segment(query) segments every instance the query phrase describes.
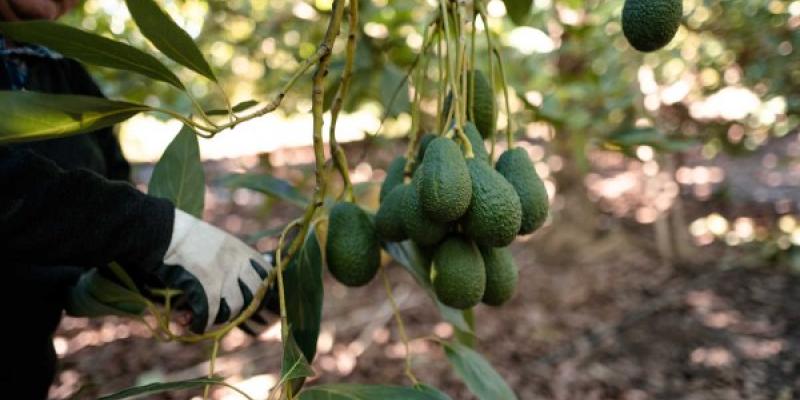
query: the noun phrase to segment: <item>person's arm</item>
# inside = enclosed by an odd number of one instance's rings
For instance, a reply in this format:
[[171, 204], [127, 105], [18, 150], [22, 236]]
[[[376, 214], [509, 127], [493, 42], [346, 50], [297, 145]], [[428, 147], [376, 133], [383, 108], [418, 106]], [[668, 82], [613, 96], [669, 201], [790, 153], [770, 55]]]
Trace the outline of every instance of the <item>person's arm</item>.
[[159, 265], [169, 245], [173, 226], [174, 208], [170, 202], [143, 194], [129, 184], [113, 182], [86, 170], [64, 171], [48, 160], [30, 151], [0, 147], [0, 250], [6, 260], [17, 263], [52, 265], [64, 264], [92, 267], [116, 261], [129, 270], [148, 270]]
[[156, 281], [157, 286], [180, 289], [192, 314], [191, 329], [198, 333], [236, 317], [252, 300], [259, 287], [273, 267], [269, 259], [231, 235], [184, 212], [178, 210], [168, 201], [143, 194], [127, 183], [113, 182], [86, 170], [63, 171], [52, 162], [28, 150], [17, 150], [0, 146], [0, 243], [0, 251], [12, 265], [75, 265], [85, 267], [101, 266], [115, 260], [139, 283]]

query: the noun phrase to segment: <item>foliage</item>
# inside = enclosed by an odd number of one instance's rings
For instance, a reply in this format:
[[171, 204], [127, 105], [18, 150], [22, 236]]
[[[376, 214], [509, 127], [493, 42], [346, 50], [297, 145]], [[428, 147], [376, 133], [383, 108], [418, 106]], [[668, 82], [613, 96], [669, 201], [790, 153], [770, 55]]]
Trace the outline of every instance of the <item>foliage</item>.
[[[288, 398], [445, 398], [444, 394], [419, 383], [406, 359], [406, 374], [415, 387], [338, 384], [301, 388], [304, 378], [311, 376], [323, 302], [322, 253], [314, 225], [327, 217], [323, 204], [336, 194], [329, 193], [328, 174], [335, 167], [345, 181], [344, 201], [352, 201], [353, 189], [343, 151], [336, 143], [335, 122], [331, 124], [327, 156], [322, 142], [323, 113], [329, 111], [334, 122], [339, 113], [377, 102], [389, 119], [411, 114], [412, 124], [402, 175], [409, 178], [415, 167], [418, 133], [432, 126], [460, 139], [462, 147], [452, 146], [459, 159], [476, 145], [462, 131], [470, 98], [465, 69], [484, 69], [491, 86], [505, 91], [496, 120], [506, 132], [506, 146], [511, 147], [518, 132], [549, 131], [555, 147], [577, 170], [586, 169], [586, 150], [602, 146], [632, 156], [643, 145], [663, 153], [680, 152], [698, 143], [713, 152], [722, 149], [754, 150], [770, 135], [783, 135], [797, 122], [800, 109], [800, 61], [796, 51], [800, 38], [790, 27], [800, 24], [800, 6], [767, 0], [686, 0], [683, 24], [675, 40], [660, 52], [641, 56], [627, 45], [620, 29], [620, 2], [573, 0], [555, 2], [505, 0], [505, 19], [494, 1], [490, 19], [484, 2], [476, 2], [474, 10], [447, 1], [431, 6], [410, 2], [350, 1], [315, 2], [265, 1], [182, 1], [126, 0], [128, 14], [97, 0], [87, 0], [67, 25], [40, 22], [0, 24], [0, 32], [13, 39], [43, 44], [95, 67], [110, 96], [124, 101], [28, 92], [0, 92], [0, 142], [36, 140], [106, 128], [144, 111], [179, 120], [184, 126], [156, 166], [149, 192], [172, 200], [180, 209], [202, 215], [204, 183], [196, 137], [209, 137], [280, 108], [288, 114], [305, 112], [311, 99], [316, 186], [313, 194], [305, 194], [287, 182], [268, 175], [230, 175], [222, 181], [229, 186], [259, 191], [303, 209], [303, 216], [281, 231], [278, 264], [256, 295], [255, 307], [271, 287], [279, 290], [284, 351], [280, 385]], [[438, 307], [444, 320], [455, 326], [457, 342], [441, 344], [453, 368], [473, 394], [482, 399], [515, 399], [514, 393], [475, 348], [475, 337], [471, 311], [460, 312], [439, 302], [430, 281], [430, 255], [411, 241], [382, 243], [385, 250], [410, 273]], [[111, 286], [98, 275], [83, 279], [72, 300], [89, 315], [103, 314], [103, 308], [89, 310], [93, 302], [121, 305], [132, 315], [144, 311], [139, 297], [120, 297], [127, 289]], [[167, 339], [188, 342], [213, 341], [211, 369], [221, 338], [255, 311], [251, 306], [229, 325], [199, 336], [181, 336], [168, 331], [169, 297], [161, 309], [144, 299], [144, 305], [157, 319], [157, 330]], [[708, 99], [733, 88], [756, 96], [759, 105], [737, 113], [704, 110]], [[209, 378], [131, 388], [107, 398], [122, 398], [175, 389], [205, 387], [225, 381]], [[385, 274], [387, 291], [404, 343], [409, 344]], [[483, 133], [492, 140], [488, 160], [494, 159], [496, 135]], [[497, 175], [491, 167], [472, 160], [487, 175]], [[744, 138], [728, 135], [733, 126], [744, 129]], [[453, 55], [465, 55], [468, 47], [472, 52], [467, 64]], [[167, 83], [143, 86], [142, 78]], [[467, 40], [485, 32], [485, 40]], [[446, 92], [450, 106], [442, 113]]]

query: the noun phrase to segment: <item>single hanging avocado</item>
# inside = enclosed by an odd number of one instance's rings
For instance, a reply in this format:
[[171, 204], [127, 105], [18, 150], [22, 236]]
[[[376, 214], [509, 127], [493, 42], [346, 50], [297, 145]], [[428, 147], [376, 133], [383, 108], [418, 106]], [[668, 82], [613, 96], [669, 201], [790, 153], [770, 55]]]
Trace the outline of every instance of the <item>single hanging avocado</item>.
[[420, 179], [422, 169], [420, 166], [415, 173], [411, 184], [405, 191], [403, 203], [403, 221], [406, 234], [419, 245], [428, 246], [439, 243], [446, 235], [449, 229], [447, 224], [434, 221], [428, 217], [422, 208], [420, 198], [415, 187]]
[[473, 158], [467, 161], [472, 183], [473, 194], [469, 208], [461, 221], [464, 232], [481, 246], [501, 247], [510, 244], [514, 239], [520, 229], [522, 212], [519, 198], [511, 184], [487, 163]]
[[481, 302], [491, 306], [499, 306], [508, 301], [514, 294], [518, 280], [518, 268], [508, 248], [484, 247], [480, 247], [480, 251], [483, 258], [486, 270], [486, 288]]
[[683, 12], [682, 0], [626, 0], [622, 12], [622, 26], [624, 35], [630, 44], [636, 49], [643, 52], [650, 52], [663, 48], [673, 39], [680, 25]]
[[379, 209], [375, 217], [375, 226], [379, 236], [385, 240], [396, 242], [406, 240], [408, 236], [405, 230], [403, 205], [407, 190], [412, 189], [410, 185], [406, 184], [401, 184], [392, 189], [381, 204]]
[[398, 156], [388, 165], [386, 172], [386, 176], [381, 186], [379, 197], [381, 203], [393, 188], [403, 183], [404, 179], [404, 171], [406, 162], [406, 158], [403, 156]]
[[513, 186], [520, 200], [522, 211], [522, 218], [519, 233], [523, 235], [532, 233], [544, 224], [548, 214], [549, 202], [546, 189], [526, 151], [521, 148], [515, 148], [506, 151], [501, 155], [495, 167], [500, 174]]
[[380, 265], [380, 244], [373, 224], [369, 216], [356, 204], [345, 202], [340, 202], [335, 205], [330, 212], [326, 248], [326, 260], [331, 274], [341, 283], [348, 286], [362, 286], [368, 283], [375, 275]]
[[477, 305], [483, 298], [486, 285], [486, 272], [480, 252], [473, 242], [460, 237], [453, 236], [444, 241], [435, 252], [432, 267], [432, 282], [438, 299], [444, 304], [457, 309], [466, 309]]
[[459, 146], [453, 140], [443, 137], [437, 137], [428, 145], [422, 164], [418, 170], [421, 174], [420, 179], [415, 180], [415, 186], [423, 209], [430, 219], [440, 222], [451, 222], [462, 216], [469, 206], [472, 188], [468, 169]]

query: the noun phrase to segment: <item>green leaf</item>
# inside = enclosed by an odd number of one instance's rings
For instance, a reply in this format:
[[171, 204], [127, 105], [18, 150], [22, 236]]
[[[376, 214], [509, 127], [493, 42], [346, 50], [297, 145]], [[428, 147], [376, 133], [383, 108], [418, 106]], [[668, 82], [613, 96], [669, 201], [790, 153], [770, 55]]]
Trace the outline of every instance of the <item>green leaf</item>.
[[698, 142], [688, 139], [668, 136], [655, 128], [651, 127], [635, 127], [614, 132], [607, 139], [607, 144], [613, 147], [619, 147], [628, 152], [633, 154], [634, 147], [646, 145], [663, 152], [677, 152], [684, 151], [698, 144]]
[[533, 0], [504, 0], [505, 7], [510, 18], [516, 25], [525, 25], [527, 22], [530, 15], [533, 2]]
[[72, 316], [89, 317], [95, 317], [111, 315], [119, 315], [124, 316], [141, 315], [147, 307], [147, 301], [139, 294], [101, 276], [96, 268], [82, 274], [76, 285], [70, 289], [66, 307], [66, 313]]
[[461, 311], [445, 305], [438, 301], [430, 281], [428, 272], [430, 263], [430, 259], [426, 257], [416, 244], [409, 240], [402, 242], [384, 242], [384, 248], [392, 257], [396, 261], [408, 271], [421, 287], [425, 289], [428, 294], [435, 302], [443, 318], [450, 323], [457, 329], [466, 333], [473, 334]]
[[87, 96], [49, 94], [27, 91], [0, 91], [0, 144], [15, 142], [32, 141], [89, 132], [114, 125], [125, 120], [142, 111], [150, 110], [145, 105], [109, 100], [102, 98]]
[[202, 388], [208, 385], [218, 384], [223, 382], [223, 378], [219, 377], [203, 378], [198, 378], [181, 381], [160, 383], [154, 383], [136, 387], [127, 388], [110, 395], [100, 397], [98, 400], [114, 400], [127, 399], [139, 397], [146, 395], [153, 395], [171, 391]]
[[309, 201], [300, 191], [295, 188], [287, 181], [264, 174], [260, 173], [256, 174], [229, 174], [222, 178], [221, 183], [226, 186], [233, 188], [246, 188], [252, 190], [286, 201], [299, 207], [304, 208], [308, 205]]
[[373, 400], [377, 399], [384, 400], [441, 400], [450, 399], [446, 395], [430, 387], [426, 387], [421, 390], [415, 388], [396, 386], [375, 385], [369, 384], [326, 384], [307, 388], [298, 395], [298, 400]]
[[322, 259], [320, 247], [314, 230], [312, 230], [306, 238], [302, 248], [291, 261], [285, 270], [283, 275], [284, 281], [287, 318], [292, 336], [308, 361], [313, 361], [316, 351], [317, 341], [320, 329], [324, 291], [322, 280]]
[[125, 0], [126, 4], [134, 21], [144, 36], [158, 49], [164, 54], [175, 61], [215, 82], [216, 78], [208, 63], [190, 36], [173, 21], [159, 6], [154, 0]]
[[281, 373], [281, 378], [276, 386], [279, 386], [290, 380], [294, 380], [293, 385], [293, 393], [301, 389], [304, 378], [313, 376], [314, 372], [299, 347], [293, 336], [291, 331], [283, 348], [283, 355]]
[[17, 41], [38, 44], [49, 48], [67, 57], [76, 59], [88, 64], [128, 71], [135, 72], [153, 79], [165, 82], [180, 89], [185, 89], [178, 77], [152, 55], [126, 44], [62, 24], [48, 21], [26, 21], [24, 22], [0, 22], [0, 31], [4, 36]]
[[204, 206], [205, 184], [205, 178], [202, 163], [200, 158], [198, 141], [195, 131], [190, 127], [185, 125], [168, 146], [155, 167], [149, 185], [148, 194], [168, 199], [178, 208], [201, 219]]
[[[238, 103], [232, 107], [232, 111], [235, 113], [241, 112], [251, 108], [259, 104], [259, 102], [254, 100], [249, 100]], [[226, 115], [230, 112], [226, 109], [215, 109], [204, 112], [209, 116]]]
[[485, 359], [480, 354], [466, 346], [456, 343], [444, 343], [443, 346], [447, 357], [456, 372], [472, 393], [482, 400], [517, 400], [516, 396], [503, 379]]
[[442, 400], [450, 400], [450, 397], [446, 394], [431, 386], [424, 384], [417, 384], [413, 387], [417, 390], [430, 395], [433, 396], [433, 399]]
[[380, 98], [385, 110], [385, 114], [390, 117], [395, 117], [404, 112], [408, 112], [410, 108], [410, 103], [408, 89], [408, 81], [404, 72], [393, 64], [388, 64], [384, 68], [380, 83]]

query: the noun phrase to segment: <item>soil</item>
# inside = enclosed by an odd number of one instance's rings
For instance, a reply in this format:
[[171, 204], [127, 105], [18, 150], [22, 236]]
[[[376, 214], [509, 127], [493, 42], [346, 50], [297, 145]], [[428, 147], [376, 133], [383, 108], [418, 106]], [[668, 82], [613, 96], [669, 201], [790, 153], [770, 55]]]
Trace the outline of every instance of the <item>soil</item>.
[[[521, 271], [518, 294], [501, 308], [478, 307], [476, 312], [478, 348], [522, 399], [791, 399], [800, 396], [800, 278], [782, 269], [763, 264], [758, 268], [721, 268], [715, 260], [731, 251], [720, 246], [693, 247], [685, 259], [664, 260], [657, 249], [653, 226], [636, 224], [599, 213], [580, 192], [560, 192], [563, 202], [552, 223], [533, 235], [516, 241], [511, 247]], [[62, 357], [61, 372], [51, 390], [52, 398], [93, 398], [139, 383], [157, 380], [175, 380], [201, 376], [207, 371], [208, 346], [156, 342], [140, 323], [110, 317], [93, 320], [66, 318], [54, 339]], [[404, 351], [383, 285], [379, 279], [364, 288], [347, 289], [326, 275], [324, 316], [318, 355], [313, 365], [317, 375], [307, 385], [330, 382], [410, 384], [403, 370]], [[448, 338], [453, 330], [442, 321], [426, 295], [400, 267], [390, 263], [387, 272], [409, 336], [414, 374], [423, 382], [443, 390], [454, 399], [474, 399], [449, 367], [440, 347], [423, 338], [432, 334]], [[262, 169], [266, 158], [209, 162], [208, 220], [243, 237], [259, 230], [284, 224], [301, 210], [245, 191], [231, 192], [213, 183], [221, 171]], [[256, 339], [237, 331], [224, 340], [217, 371], [263, 399], [280, 368], [279, 332], [275, 324]], [[298, 174], [280, 163], [308, 160], [308, 148], [269, 155], [273, 174], [310, 188], [312, 174]], [[354, 160], [355, 179], [381, 181], [382, 173]], [[156, 399], [195, 399], [199, 392], [178, 391], [150, 397]], [[371, 153], [370, 165], [387, 165], [392, 153], [383, 150]], [[152, 166], [137, 166], [137, 181], [146, 181]], [[213, 389], [214, 398], [237, 399], [228, 389]], [[272, 238], [256, 242], [261, 251], [276, 246]], [[374, 195], [374, 188], [362, 192], [363, 199]], [[358, 148], [349, 148], [348, 153], [359, 154]]]

